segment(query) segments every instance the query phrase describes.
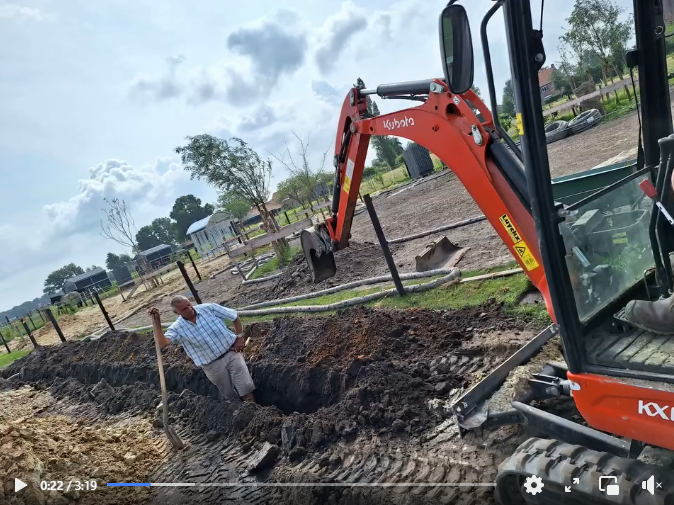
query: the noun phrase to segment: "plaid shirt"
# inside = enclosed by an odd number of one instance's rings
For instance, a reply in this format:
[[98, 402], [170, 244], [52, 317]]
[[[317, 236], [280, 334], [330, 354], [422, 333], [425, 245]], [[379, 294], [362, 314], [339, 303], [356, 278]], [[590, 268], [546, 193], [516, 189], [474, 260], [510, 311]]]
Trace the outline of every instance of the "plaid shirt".
[[236, 336], [227, 327], [223, 319], [233, 321], [238, 317], [235, 310], [212, 303], [206, 303], [194, 306], [197, 315], [195, 324], [181, 317], [168, 327], [165, 333], [166, 338], [175, 343], [180, 343], [189, 357], [194, 361], [195, 365], [200, 366], [210, 363], [227, 352], [236, 340]]

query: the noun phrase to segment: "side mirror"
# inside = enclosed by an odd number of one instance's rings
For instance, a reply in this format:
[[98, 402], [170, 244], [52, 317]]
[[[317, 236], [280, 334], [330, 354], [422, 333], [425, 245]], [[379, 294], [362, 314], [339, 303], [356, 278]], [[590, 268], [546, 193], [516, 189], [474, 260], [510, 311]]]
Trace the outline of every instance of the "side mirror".
[[441, 13], [439, 24], [440, 32], [440, 47], [446, 81], [451, 91], [456, 94], [464, 93], [472, 87], [474, 76], [474, 62], [471, 33], [468, 18], [464, 7], [460, 5], [448, 5]]

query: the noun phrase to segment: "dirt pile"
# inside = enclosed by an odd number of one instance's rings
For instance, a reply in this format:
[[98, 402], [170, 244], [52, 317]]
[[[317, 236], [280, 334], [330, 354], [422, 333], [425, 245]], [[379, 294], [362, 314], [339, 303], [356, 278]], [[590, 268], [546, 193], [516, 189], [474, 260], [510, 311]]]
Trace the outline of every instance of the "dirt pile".
[[[474, 374], [483, 374], [521, 345], [521, 341], [500, 341], [494, 352], [482, 333], [521, 329], [526, 325], [505, 314], [497, 303], [486, 306], [453, 311], [350, 309], [331, 316], [316, 318], [286, 318], [247, 326], [245, 335], [251, 339], [246, 355], [256, 386], [257, 405], [218, 401], [216, 389], [180, 348], [170, 347], [164, 355], [171, 413], [175, 419], [213, 437], [235, 434], [249, 448], [259, 448], [266, 442], [279, 446], [284, 454], [295, 460], [360, 435], [383, 437], [388, 440], [420, 435], [444, 421], [448, 412], [431, 407], [435, 400], [448, 401], [470, 385]], [[18, 372], [22, 381], [49, 383], [55, 396], [96, 403], [107, 413], [127, 411], [153, 412], [159, 402], [158, 379], [152, 336], [123, 332], [110, 332], [99, 340], [66, 343], [58, 347], [39, 349], [3, 372], [5, 377]], [[161, 421], [155, 418], [155, 427], [161, 427]]]
[[[303, 254], [296, 255], [280, 277], [266, 294], [266, 299], [271, 299], [302, 294], [334, 286], [383, 274], [388, 271], [385, 259], [379, 245], [369, 242], [356, 242], [352, 241], [349, 247], [335, 253], [335, 261], [337, 269], [336, 275], [317, 286], [313, 283], [309, 269]], [[395, 252], [395, 246], [392, 246], [392, 251]]]
[[[95, 422], [52, 412], [55, 401], [48, 392], [35, 390], [28, 386], [19, 389], [0, 392], [0, 469], [4, 476], [0, 481], [0, 504], [34, 504], [65, 505], [69, 503], [123, 504], [142, 503], [149, 499], [149, 490], [135, 489], [130, 491], [107, 488], [106, 482], [143, 482], [147, 480], [151, 470], [166, 454], [167, 444], [163, 437], [155, 437], [149, 420], [131, 417]], [[65, 481], [62, 490], [55, 484], [53, 489], [41, 490], [40, 481]], [[17, 495], [14, 491], [14, 476], [22, 480], [29, 485]], [[83, 483], [78, 491], [76, 484], [67, 485], [70, 480], [97, 486], [95, 490], [87, 490]]]

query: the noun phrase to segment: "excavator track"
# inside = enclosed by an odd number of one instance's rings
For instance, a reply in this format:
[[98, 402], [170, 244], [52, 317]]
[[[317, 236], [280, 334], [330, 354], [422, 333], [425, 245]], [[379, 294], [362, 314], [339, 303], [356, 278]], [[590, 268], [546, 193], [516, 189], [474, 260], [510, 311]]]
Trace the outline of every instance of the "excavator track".
[[[635, 460], [618, 457], [608, 453], [594, 451], [582, 446], [568, 444], [555, 440], [532, 438], [521, 445], [512, 456], [501, 464], [496, 482], [496, 495], [498, 502], [504, 505], [537, 504], [564, 504], [583, 505], [596, 504], [647, 505], [674, 505], [674, 470], [647, 464]], [[532, 475], [542, 479], [543, 485], [541, 492], [534, 495], [526, 493], [524, 483]], [[610, 495], [599, 489], [600, 477], [616, 476], [605, 484], [618, 484], [620, 495]], [[642, 487], [642, 482], [647, 480], [654, 475], [654, 495]], [[575, 478], [579, 484], [573, 484]]]

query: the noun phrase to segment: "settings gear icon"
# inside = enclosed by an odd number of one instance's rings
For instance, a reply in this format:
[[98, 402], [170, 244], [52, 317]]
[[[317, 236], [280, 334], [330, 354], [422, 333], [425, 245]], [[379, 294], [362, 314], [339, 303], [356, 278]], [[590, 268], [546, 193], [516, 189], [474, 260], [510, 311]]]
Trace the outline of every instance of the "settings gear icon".
[[527, 493], [535, 496], [536, 495], [542, 492], [544, 485], [542, 478], [537, 476], [533, 475], [528, 477], [527, 477], [524, 483], [524, 487]]

